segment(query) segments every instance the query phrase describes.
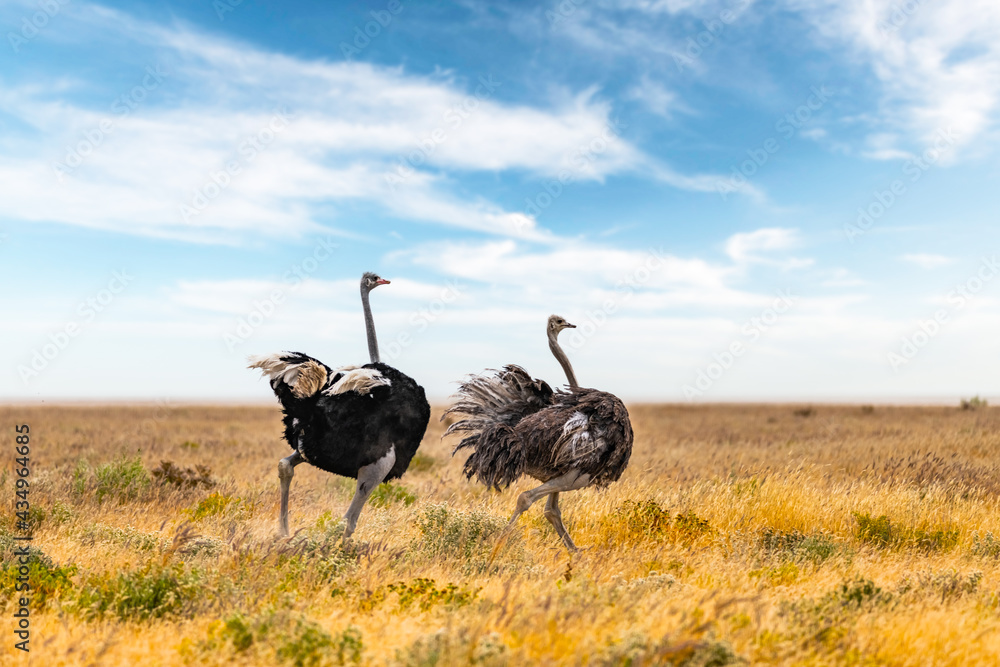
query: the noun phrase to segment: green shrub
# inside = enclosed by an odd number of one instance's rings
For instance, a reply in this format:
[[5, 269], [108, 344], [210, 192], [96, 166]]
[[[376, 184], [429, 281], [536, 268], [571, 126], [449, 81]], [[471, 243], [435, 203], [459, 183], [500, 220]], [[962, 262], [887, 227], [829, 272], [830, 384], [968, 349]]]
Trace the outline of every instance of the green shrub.
[[40, 548], [28, 546], [27, 563], [22, 563], [18, 551], [26, 543], [17, 541], [11, 536], [3, 533], [0, 537], [0, 590], [5, 591], [5, 596], [15, 600], [20, 594], [15, 588], [19, 583], [23, 583], [25, 575], [19, 569], [25, 565], [28, 569], [26, 576], [31, 587], [30, 594], [32, 608], [40, 610], [46, 607], [51, 599], [63, 597], [73, 589], [72, 577], [78, 573], [76, 565], [58, 566]]
[[194, 508], [189, 508], [182, 511], [190, 517], [192, 521], [196, 522], [211, 516], [227, 514], [234, 514], [243, 519], [252, 517], [256, 511], [257, 505], [256, 501], [214, 492], [199, 501]]
[[112, 616], [125, 621], [141, 621], [189, 614], [196, 601], [204, 596], [204, 589], [199, 572], [186, 570], [181, 564], [161, 569], [148, 565], [141, 570], [91, 576], [81, 588], [76, 604], [78, 611], [88, 618]]
[[688, 543], [692, 543], [703, 536], [713, 534], [714, 530], [708, 521], [699, 517], [691, 510], [673, 515], [652, 499], [641, 502], [627, 500], [610, 515], [602, 519], [603, 531], [610, 542], [633, 542], [648, 539], [669, 539]]
[[71, 482], [71, 490], [74, 495], [80, 496], [85, 495], [92, 472], [88, 463], [85, 459], [81, 459], [76, 462]]
[[799, 573], [799, 567], [793, 562], [787, 562], [780, 565], [750, 571], [748, 575], [750, 579], [760, 579], [766, 581], [775, 586], [786, 585], [793, 583], [798, 577]]
[[297, 667], [310, 667], [322, 664], [328, 654], [332, 653], [333, 639], [325, 630], [317, 624], [300, 617], [290, 635], [284, 638], [282, 642], [277, 645], [276, 654], [279, 660], [293, 665]]
[[478, 596], [478, 589], [470, 590], [452, 583], [447, 584], [444, 588], [437, 588], [433, 579], [426, 578], [416, 578], [409, 583], [399, 582], [386, 586], [387, 590], [398, 595], [400, 609], [405, 609], [416, 603], [423, 612], [438, 604], [442, 604], [449, 607], [456, 608], [470, 604]]
[[151, 551], [159, 551], [167, 547], [169, 543], [158, 535], [140, 531], [130, 526], [121, 527], [95, 523], [80, 532], [80, 541], [83, 546], [90, 546], [102, 543], [106, 543], [121, 547], [133, 548], [140, 552]]
[[953, 569], [949, 569], [937, 572], [928, 571], [909, 576], [903, 580], [898, 590], [899, 594], [914, 593], [921, 593], [935, 598], [939, 598], [942, 603], [958, 599], [976, 592], [983, 577], [982, 572], [977, 571], [964, 575]]
[[869, 513], [864, 513], [852, 512], [857, 524], [856, 537], [861, 541], [879, 547], [884, 547], [893, 544], [894, 540], [891, 523], [887, 515], [881, 515], [873, 519]]
[[465, 628], [452, 635], [443, 630], [419, 638], [404, 649], [397, 649], [394, 663], [408, 667], [428, 667], [441, 664], [468, 664], [486, 667], [498, 667], [512, 664], [506, 655], [508, 648], [497, 633], [491, 633], [474, 639]]
[[854, 581], [846, 582], [842, 583], [833, 595], [833, 599], [840, 602], [843, 606], [850, 607], [860, 607], [867, 602], [878, 599], [882, 596], [882, 589], [875, 585], [871, 580], [860, 578]]
[[912, 547], [928, 551], [947, 550], [957, 545], [959, 537], [958, 529], [932, 530], [894, 526], [887, 514], [873, 518], [869, 513], [852, 512], [857, 525], [855, 535], [858, 540], [879, 548]]
[[246, 653], [257, 650], [257, 655], [273, 652], [274, 658], [279, 662], [297, 667], [310, 667], [333, 664], [342, 665], [361, 663], [364, 648], [361, 631], [352, 625], [336, 635], [331, 635], [318, 624], [300, 615], [294, 616], [287, 612], [269, 611], [254, 617], [247, 617], [239, 613], [228, 616], [220, 626], [210, 630], [208, 639], [197, 644], [196, 649], [203, 654], [217, 655], [220, 650], [228, 646], [234, 653]]
[[464, 569], [482, 572], [490, 568], [494, 547], [500, 546], [506, 555], [520, 553], [521, 539], [518, 532], [508, 533], [502, 537], [507, 541], [502, 546], [499, 541], [507, 524], [507, 520], [478, 511], [459, 511], [442, 504], [426, 506], [417, 519], [417, 526], [422, 534], [415, 544], [416, 550], [425, 555], [434, 557], [441, 556], [454, 560], [465, 561]]
[[784, 632], [771, 634], [771, 638], [795, 647], [817, 644], [836, 655], [842, 655], [852, 647], [856, 641], [853, 637], [859, 616], [896, 603], [895, 598], [872, 581], [864, 578], [846, 580], [824, 595], [818, 598], [802, 598], [793, 602], [783, 601], [779, 608], [779, 615], [784, 618], [786, 627]]
[[977, 532], [973, 536], [973, 544], [970, 550], [971, 555], [981, 557], [1000, 558], [1000, 540], [994, 537], [991, 532], [988, 532], [981, 538]]
[[411, 492], [403, 486], [399, 484], [391, 482], [386, 482], [379, 485], [373, 492], [370, 497], [369, 502], [373, 507], [385, 507], [391, 504], [402, 503], [407, 506], [412, 505], [416, 500], [416, 495]]
[[120, 458], [91, 470], [88, 464], [82, 460], [78, 462], [74, 472], [71, 488], [76, 495], [84, 495], [92, 488], [99, 503], [109, 496], [123, 503], [137, 498], [150, 488], [149, 474], [138, 456], [134, 458]]
[[981, 408], [985, 408], [987, 405], [987, 400], [981, 399], [978, 395], [968, 400], [962, 399], [960, 402], [960, 408], [963, 410], [975, 410]]
[[[237, 652], [243, 652], [249, 649], [253, 644], [255, 639], [254, 635], [255, 629], [251, 623], [242, 615], [237, 613], [229, 617], [225, 620], [223, 628], [220, 634], [222, 638], [229, 641]], [[261, 634], [266, 636], [266, 628]]]
[[765, 528], [761, 535], [761, 547], [767, 556], [791, 560], [797, 562], [811, 562], [818, 565], [839, 552], [840, 548], [829, 536], [818, 533], [808, 535], [799, 531], [785, 532], [777, 531], [770, 528]]
[[59, 524], [67, 523], [74, 518], [75, 514], [69, 506], [57, 500], [54, 504], [50, 515], [53, 521]]

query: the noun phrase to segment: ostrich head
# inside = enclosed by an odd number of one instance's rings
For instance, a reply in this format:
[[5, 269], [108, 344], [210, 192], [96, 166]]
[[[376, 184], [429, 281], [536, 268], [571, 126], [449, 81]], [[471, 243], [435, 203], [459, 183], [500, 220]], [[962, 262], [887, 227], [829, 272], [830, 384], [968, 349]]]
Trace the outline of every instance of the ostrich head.
[[361, 281], [361, 289], [363, 293], [369, 292], [379, 285], [390, 284], [390, 281], [383, 279], [376, 274], [371, 272], [367, 272], [363, 274]]
[[576, 328], [576, 325], [571, 324], [562, 317], [557, 315], [551, 315], [548, 320], [547, 330], [550, 336], [554, 338], [564, 329], [569, 328]]

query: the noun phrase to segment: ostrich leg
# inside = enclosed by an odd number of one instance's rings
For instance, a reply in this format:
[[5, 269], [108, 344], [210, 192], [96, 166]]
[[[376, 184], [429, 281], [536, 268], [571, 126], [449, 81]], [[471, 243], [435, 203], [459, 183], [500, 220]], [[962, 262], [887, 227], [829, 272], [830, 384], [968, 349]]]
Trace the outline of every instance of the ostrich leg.
[[[564, 475], [551, 480], [535, 488], [524, 492], [518, 497], [516, 510], [509, 523], [508, 528], [512, 527], [523, 512], [530, 508], [533, 503], [547, 495], [580, 489], [586, 487], [590, 481], [590, 476], [574, 470]], [[550, 514], [550, 506], [546, 507], [546, 516], [553, 524], [562, 537], [568, 548], [573, 552], [577, 549], [562, 525], [557, 503], [550, 500], [551, 507], [555, 509], [555, 521]]]
[[561, 517], [561, 512], [558, 503], [558, 493], [551, 493], [548, 497], [544, 511], [544, 515], [554, 527], [557, 532], [570, 551], [577, 551], [578, 549], [574, 543], [563, 523]]
[[361, 468], [358, 473], [356, 493], [345, 515], [346, 525], [344, 536], [345, 541], [351, 537], [356, 528], [357, 520], [364, 505], [374, 490], [386, 477], [394, 465], [396, 459], [394, 445], [385, 456], [374, 463]]
[[280, 482], [281, 494], [281, 499], [279, 525], [280, 533], [283, 537], [289, 535], [288, 519], [288, 504], [290, 484], [294, 473], [294, 467], [304, 461], [301, 455], [297, 451], [291, 455], [279, 461], [278, 468], [278, 474]]

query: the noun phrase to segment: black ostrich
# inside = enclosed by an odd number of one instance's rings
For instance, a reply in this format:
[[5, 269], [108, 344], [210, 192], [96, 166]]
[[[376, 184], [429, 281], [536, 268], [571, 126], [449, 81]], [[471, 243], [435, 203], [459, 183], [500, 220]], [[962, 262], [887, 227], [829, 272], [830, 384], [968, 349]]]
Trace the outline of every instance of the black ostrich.
[[280, 532], [288, 536], [288, 496], [295, 465], [306, 462], [329, 472], [358, 480], [356, 493], [345, 515], [345, 540], [353, 534], [359, 514], [373, 490], [383, 481], [400, 477], [406, 470], [421, 441], [429, 421], [430, 409], [423, 388], [408, 376], [380, 361], [368, 293], [377, 286], [390, 283], [371, 272], [362, 275], [361, 292], [371, 363], [361, 366], [347, 366], [335, 370], [304, 354], [292, 352], [250, 358], [250, 368], [258, 368], [267, 377], [283, 408], [286, 440], [295, 452], [279, 462], [278, 471], [281, 487]]
[[578, 386], [573, 370], [557, 339], [563, 329], [576, 327], [555, 314], [548, 321], [549, 348], [566, 372], [569, 392], [553, 391], [546, 382], [532, 378], [521, 366], [509, 365], [492, 375], [473, 376], [459, 386], [456, 403], [444, 414], [462, 414], [465, 418], [450, 425], [445, 435], [455, 432], [468, 433], [454, 451], [469, 447], [473, 450], [464, 465], [465, 474], [499, 490], [526, 474], [544, 483], [520, 494], [510, 526], [537, 500], [548, 495], [544, 513], [570, 551], [578, 550], [562, 522], [558, 501], [558, 493], [594, 485], [605, 486], [619, 479], [629, 461], [634, 438], [628, 413], [622, 401], [610, 393]]

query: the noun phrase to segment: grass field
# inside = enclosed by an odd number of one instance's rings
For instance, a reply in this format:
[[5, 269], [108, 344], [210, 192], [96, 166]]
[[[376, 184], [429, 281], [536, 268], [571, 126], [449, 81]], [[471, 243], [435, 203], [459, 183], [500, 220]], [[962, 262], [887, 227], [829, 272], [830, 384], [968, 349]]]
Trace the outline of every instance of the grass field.
[[28, 665], [28, 657], [14, 649], [14, 424], [31, 425], [32, 552], [31, 665], [458, 665], [781, 664], [1000, 665], [1000, 411], [989, 408], [632, 405], [636, 444], [628, 471], [612, 488], [567, 493], [562, 503], [565, 522], [583, 552], [569, 556], [536, 504], [506, 541], [498, 537], [528, 479], [500, 494], [466, 482], [435, 413], [419, 454], [402, 480], [379, 489], [363, 513], [353, 542], [340, 544], [341, 516], [353, 492], [353, 483], [304, 465], [297, 468], [291, 495], [291, 539], [277, 539], [278, 459], [286, 455], [277, 407], [1, 407], [10, 442], [0, 475], [3, 608], [1, 662]]

